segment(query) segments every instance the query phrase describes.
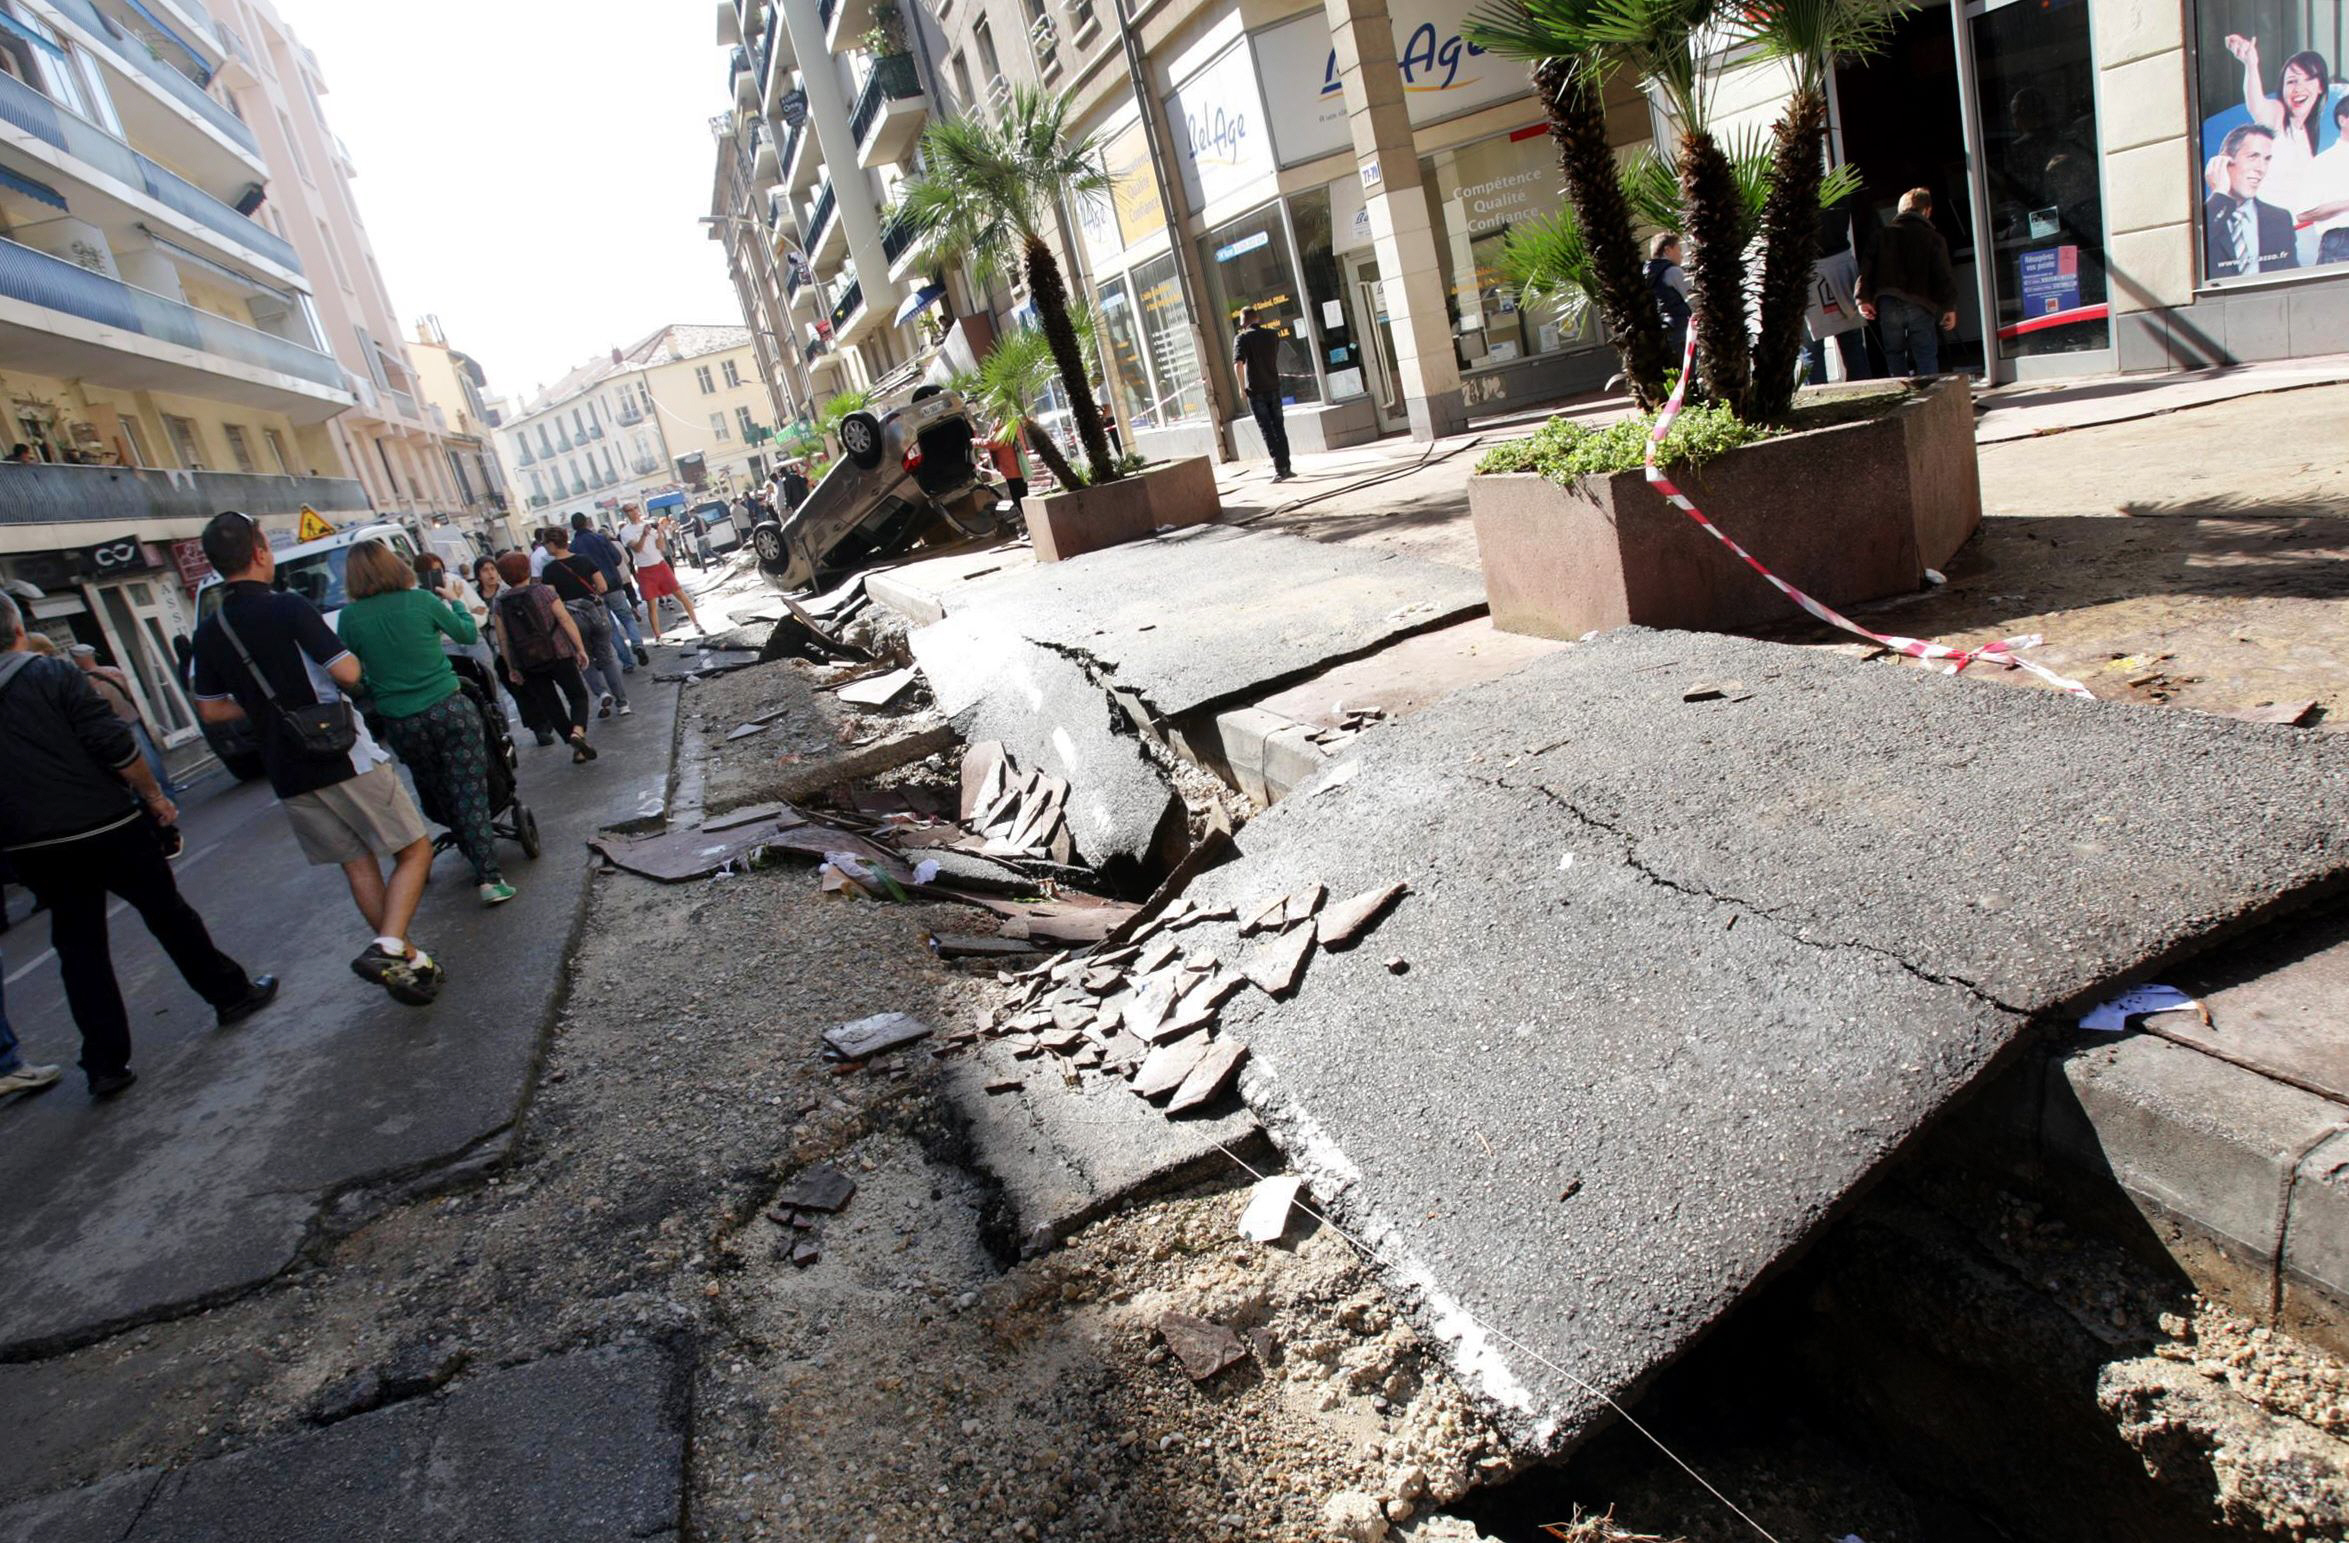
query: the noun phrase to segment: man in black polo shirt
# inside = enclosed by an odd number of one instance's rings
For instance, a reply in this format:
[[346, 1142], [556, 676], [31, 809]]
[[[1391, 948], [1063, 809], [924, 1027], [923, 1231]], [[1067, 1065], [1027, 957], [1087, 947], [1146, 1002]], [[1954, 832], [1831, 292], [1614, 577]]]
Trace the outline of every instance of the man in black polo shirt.
[[278, 982], [268, 975], [253, 979], [214, 945], [201, 918], [179, 894], [156, 831], [176, 824], [177, 810], [145, 762], [127, 726], [96, 694], [85, 675], [67, 661], [30, 652], [15, 601], [0, 594], [0, 849], [52, 914], [52, 936], [68, 1004], [83, 1040], [81, 1062], [92, 1097], [106, 1098], [132, 1085], [130, 1026], [110, 955], [106, 917], [109, 893], [127, 902], [225, 1028], [273, 1001]]
[[[327, 759], [304, 753], [287, 729], [277, 704], [296, 709], [335, 700], [359, 683], [363, 668], [308, 599], [273, 588], [275, 556], [258, 522], [233, 510], [214, 517], [201, 535], [205, 555], [225, 581], [219, 606], [196, 630], [192, 678], [199, 714], [209, 723], [251, 719], [269, 777], [304, 854], [313, 865], [340, 865], [358, 909], [377, 935], [351, 968], [407, 1006], [431, 1003], [445, 978], [441, 967], [407, 938], [434, 856], [428, 829], [389, 760], [360, 721], [349, 752]], [[245, 654], [268, 680], [266, 692], [244, 662]], [[388, 882], [378, 860], [395, 860]]]
[[1259, 312], [1250, 308], [1242, 312], [1234, 346], [1234, 362], [1253, 415], [1276, 469], [1272, 481], [1284, 481], [1292, 476], [1289, 445], [1283, 419], [1283, 394], [1278, 355], [1283, 334], [1264, 324]]

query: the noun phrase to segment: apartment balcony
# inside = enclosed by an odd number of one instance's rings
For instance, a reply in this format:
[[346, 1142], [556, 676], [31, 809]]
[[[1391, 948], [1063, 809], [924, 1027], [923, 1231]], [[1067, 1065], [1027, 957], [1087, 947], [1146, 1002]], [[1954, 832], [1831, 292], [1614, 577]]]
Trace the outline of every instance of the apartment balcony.
[[871, 303], [864, 291], [860, 280], [852, 278], [840, 293], [832, 314], [834, 346], [842, 348], [856, 344], [868, 335], [889, 325], [891, 320], [885, 305]]
[[881, 247], [888, 264], [888, 275], [892, 282], [902, 281], [925, 265], [930, 243], [902, 208], [890, 215], [881, 230]]
[[914, 145], [927, 115], [927, 104], [914, 58], [909, 53], [875, 59], [860, 92], [850, 120], [859, 165], [867, 169], [899, 163]]
[[197, 0], [96, 0], [97, 8], [121, 30], [151, 49], [165, 62], [201, 86], [208, 84], [224, 63], [226, 52], [209, 14]]
[[744, 40], [740, 15], [734, 0], [717, 0], [716, 39], [719, 46], [726, 47], [740, 45]]
[[158, 528], [164, 522], [182, 522], [191, 536], [222, 509], [238, 509], [257, 516], [297, 514], [304, 505], [326, 514], [366, 512], [370, 506], [364, 485], [352, 479], [117, 467], [38, 464], [10, 468], [7, 499], [0, 501], [0, 524], [101, 524], [130, 529], [151, 540], [171, 533]]
[[102, 211], [77, 204], [73, 212], [98, 224], [121, 229], [144, 219], [170, 226], [170, 234], [193, 242], [233, 262], [269, 264], [268, 278], [276, 283], [302, 272], [292, 245], [182, 177], [142, 155], [98, 125], [62, 107], [11, 75], [0, 74], [0, 118], [47, 149], [20, 142], [11, 147], [26, 172], [40, 180], [61, 175], [89, 188], [109, 209]]
[[845, 237], [838, 214], [835, 189], [827, 182], [820, 186], [810, 208], [806, 224], [808, 249], [807, 255], [811, 263], [822, 267], [827, 253], [835, 254], [845, 246]]
[[598, 423], [589, 426], [582, 436], [582, 442], [593, 440], [600, 441], [606, 437], [606, 430]]
[[790, 80], [795, 61], [788, 34], [779, 8], [771, 12], [757, 46], [763, 115], [771, 120], [776, 116], [780, 99], [790, 88]]
[[[85, 34], [98, 60], [130, 88], [109, 92], [130, 142], [172, 145], [176, 160], [192, 175], [224, 186], [238, 176], [257, 182], [267, 177], [253, 133], [234, 113], [128, 32], [110, 25], [90, 0], [47, 0], [71, 27]], [[200, 130], [192, 136], [185, 131], [191, 123]]]
[[874, 0], [819, 0], [818, 11], [824, 30], [827, 50], [835, 54], [844, 53], [858, 46], [860, 38], [874, 25]]
[[1059, 33], [1049, 14], [1039, 14], [1028, 29], [1039, 80], [1048, 83], [1058, 78], [1062, 69]]
[[144, 290], [9, 240], [0, 239], [0, 354], [14, 371], [87, 381], [119, 390], [151, 390], [233, 401], [283, 412], [297, 422], [320, 422], [354, 403], [341, 364], [312, 348]]
[[652, 475], [660, 469], [661, 463], [657, 457], [645, 456], [636, 458], [629, 463], [630, 470], [633, 475], [641, 477]]
[[633, 427], [646, 421], [645, 415], [641, 411], [630, 410], [619, 413], [616, 417], [616, 421], [620, 427]]
[[806, 308], [814, 312], [818, 307], [818, 285], [794, 272], [787, 274], [785, 281], [786, 305], [795, 309]]
[[763, 193], [781, 183], [781, 162], [769, 127], [763, 119], [753, 126], [753, 152], [748, 182], [754, 193]]
[[730, 55], [730, 77], [737, 108], [747, 113], [755, 113], [759, 106], [759, 87], [751, 52], [746, 47], [735, 47]]
[[864, 301], [861, 280], [851, 276], [836, 292], [836, 298], [830, 314], [835, 342], [846, 342], [842, 335], [850, 319], [867, 309]]
[[794, 196], [805, 194], [821, 179], [823, 163], [812, 131], [804, 120], [801, 126], [790, 131], [785, 144], [782, 166], [785, 188]]

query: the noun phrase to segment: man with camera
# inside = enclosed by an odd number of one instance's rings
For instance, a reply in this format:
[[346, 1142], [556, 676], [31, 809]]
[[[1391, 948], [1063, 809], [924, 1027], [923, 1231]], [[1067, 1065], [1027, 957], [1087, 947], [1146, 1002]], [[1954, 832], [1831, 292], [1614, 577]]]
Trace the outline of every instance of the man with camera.
[[[177, 809], [151, 772], [127, 726], [108, 708], [74, 664], [29, 650], [18, 605], [1, 594], [0, 598], [0, 849], [52, 914], [51, 935], [68, 1004], [82, 1037], [81, 1065], [93, 1098], [108, 1098], [134, 1083], [128, 1015], [113, 968], [106, 926], [110, 894], [132, 907], [193, 989], [213, 1007], [223, 1028], [250, 1016], [273, 1001], [279, 985], [272, 976], [253, 977], [215, 946], [201, 918], [178, 892], [167, 859], [178, 848]], [[54, 1070], [20, 1064], [4, 1074], [27, 1090], [54, 1080]]]
[[[357, 907], [376, 935], [351, 968], [405, 1005], [426, 1006], [438, 995], [446, 972], [407, 937], [435, 855], [428, 828], [392, 765], [346, 697], [360, 682], [363, 667], [307, 598], [273, 588], [274, 552], [256, 520], [231, 510], [215, 517], [202, 532], [203, 551], [224, 582], [220, 602], [195, 634], [192, 679], [198, 712], [207, 722], [252, 721], [272, 785], [304, 855], [314, 866], [340, 865]], [[379, 862], [387, 856], [395, 864], [387, 880]]]

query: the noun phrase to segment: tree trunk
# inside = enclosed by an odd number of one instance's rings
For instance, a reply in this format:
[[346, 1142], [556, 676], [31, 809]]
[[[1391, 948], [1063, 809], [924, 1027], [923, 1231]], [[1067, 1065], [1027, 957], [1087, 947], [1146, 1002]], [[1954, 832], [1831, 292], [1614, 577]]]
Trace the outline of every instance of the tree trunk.
[[1602, 315], [1621, 358], [1632, 393], [1641, 406], [1653, 409], [1665, 402], [1665, 373], [1678, 362], [1668, 359], [1660, 311], [1647, 279], [1607, 131], [1603, 101], [1598, 88], [1581, 80], [1560, 60], [1544, 60], [1534, 66], [1534, 81], [1549, 106], [1552, 136], [1559, 149], [1564, 180], [1598, 279]]
[[1686, 230], [1687, 262], [1700, 374], [1709, 396], [1728, 405], [1742, 417], [1747, 411], [1751, 370], [1745, 289], [1746, 268], [1739, 233], [1744, 205], [1733, 167], [1710, 132], [1683, 132], [1678, 159]]
[[1070, 316], [1067, 291], [1055, 256], [1040, 235], [1027, 238], [1023, 253], [1030, 294], [1060, 375], [1080, 443], [1086, 454], [1093, 483], [1105, 483], [1118, 478], [1105, 427], [1085, 369], [1082, 347]]
[[1770, 183], [1761, 218], [1763, 263], [1758, 338], [1753, 352], [1752, 420], [1765, 423], [1783, 422], [1791, 412], [1805, 324], [1812, 297], [1820, 215], [1819, 196], [1824, 173], [1826, 102], [1822, 91], [1797, 92], [1775, 129]]
[[1025, 437], [1032, 452], [1054, 476], [1063, 490], [1072, 490], [1082, 485], [1077, 475], [1048, 431], [1033, 418], [1028, 418], [1023, 425]]

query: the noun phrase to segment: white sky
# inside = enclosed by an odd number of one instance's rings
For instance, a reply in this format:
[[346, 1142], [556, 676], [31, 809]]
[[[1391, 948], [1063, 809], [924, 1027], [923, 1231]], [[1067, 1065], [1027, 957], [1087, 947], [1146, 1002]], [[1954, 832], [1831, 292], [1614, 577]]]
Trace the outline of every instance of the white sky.
[[726, 51], [715, 44], [714, 6], [631, 0], [406, 0], [391, 6], [342, 0], [274, 0], [276, 10], [315, 52], [330, 88], [323, 105], [357, 164], [356, 194], [407, 338], [418, 316], [438, 314], [451, 344], [481, 361], [494, 391], [519, 399], [595, 354], [628, 344], [668, 323], [741, 324], [721, 245], [695, 220], [708, 212], [715, 151], [707, 120], [728, 108]]

